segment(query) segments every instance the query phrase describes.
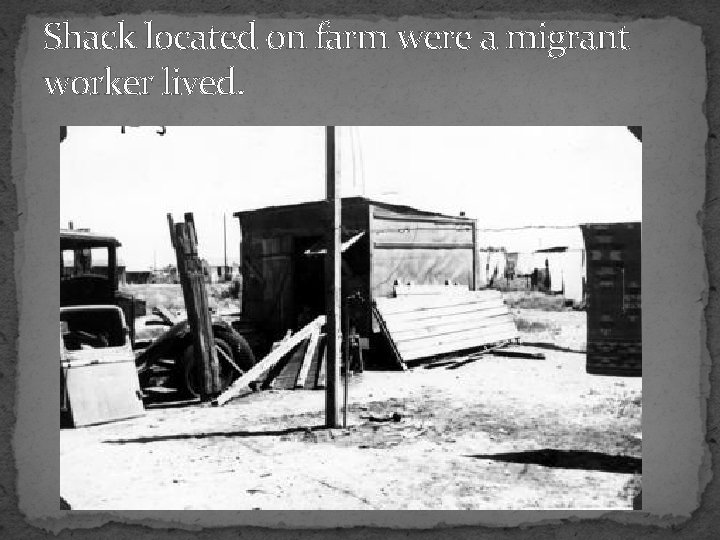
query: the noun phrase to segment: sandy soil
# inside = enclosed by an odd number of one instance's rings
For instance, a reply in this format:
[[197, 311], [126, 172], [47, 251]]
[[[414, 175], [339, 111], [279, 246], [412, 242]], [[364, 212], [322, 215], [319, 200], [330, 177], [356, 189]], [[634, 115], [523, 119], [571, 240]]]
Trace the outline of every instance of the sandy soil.
[[266, 391], [236, 399], [223, 407], [197, 406], [147, 410], [145, 417], [86, 428], [60, 431], [61, 495], [75, 509], [446, 509], [629, 508], [640, 483], [636, 460], [641, 456], [641, 378], [593, 377], [584, 373], [584, 354], [535, 349], [546, 354], [545, 361], [488, 356], [456, 369], [419, 367], [407, 372], [367, 372], [351, 379], [347, 429], [324, 429], [324, 391]]
[[585, 311], [564, 310], [555, 312], [537, 309], [525, 309], [511, 308], [520, 336], [520, 342], [540, 345], [544, 347], [554, 347], [575, 352], [586, 352], [587, 334], [586, 325], [587, 315]]

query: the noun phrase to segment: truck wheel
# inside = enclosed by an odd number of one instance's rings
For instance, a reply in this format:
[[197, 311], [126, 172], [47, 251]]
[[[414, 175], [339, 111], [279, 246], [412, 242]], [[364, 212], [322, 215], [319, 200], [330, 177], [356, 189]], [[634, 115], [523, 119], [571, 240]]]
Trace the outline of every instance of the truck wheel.
[[232, 353], [231, 357], [237, 366], [244, 372], [249, 370], [257, 363], [253, 352], [245, 338], [231, 327], [213, 326], [213, 332], [216, 339], [219, 339], [231, 347]]
[[[220, 370], [220, 393], [226, 389], [241, 375], [255, 364], [255, 359], [251, 349], [243, 337], [238, 334], [234, 336], [230, 333], [224, 332], [216, 332], [215, 342]], [[201, 384], [195, 367], [194, 350], [193, 344], [189, 344], [182, 353], [183, 379], [185, 389], [188, 395], [194, 397], [199, 397]], [[225, 359], [230, 358], [241, 369], [242, 373]]]

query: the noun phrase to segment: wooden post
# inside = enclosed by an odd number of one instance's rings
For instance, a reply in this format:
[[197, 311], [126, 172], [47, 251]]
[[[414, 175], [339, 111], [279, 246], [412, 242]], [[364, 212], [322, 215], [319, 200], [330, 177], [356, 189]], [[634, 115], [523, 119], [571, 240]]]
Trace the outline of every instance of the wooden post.
[[336, 170], [336, 135], [334, 126], [327, 126], [326, 131], [326, 198], [327, 214], [329, 221], [326, 235], [327, 253], [325, 260], [325, 303], [327, 323], [326, 410], [326, 426], [330, 428], [339, 427], [340, 409], [339, 395], [340, 385], [341, 320], [340, 315], [341, 281], [341, 203], [340, 180]]
[[197, 252], [197, 239], [192, 213], [185, 213], [185, 223], [174, 224], [172, 214], [167, 214], [172, 244], [176, 253], [178, 274], [182, 288], [187, 316], [192, 335], [195, 374], [198, 386], [195, 390], [200, 394], [202, 400], [205, 401], [219, 394], [221, 390], [217, 353], [214, 346], [214, 340], [202, 265]]

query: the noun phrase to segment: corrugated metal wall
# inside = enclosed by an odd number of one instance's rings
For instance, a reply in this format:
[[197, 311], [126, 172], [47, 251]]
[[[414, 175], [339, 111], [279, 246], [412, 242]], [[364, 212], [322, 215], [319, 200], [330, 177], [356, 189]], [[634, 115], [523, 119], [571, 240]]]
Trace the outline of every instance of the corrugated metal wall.
[[374, 298], [391, 296], [395, 279], [402, 282], [411, 281], [417, 284], [443, 283], [447, 280], [472, 287], [473, 283], [474, 257], [474, 246], [473, 221], [465, 219], [442, 217], [415, 216], [391, 212], [386, 209], [376, 208], [373, 213], [371, 239], [372, 245], [372, 294]]

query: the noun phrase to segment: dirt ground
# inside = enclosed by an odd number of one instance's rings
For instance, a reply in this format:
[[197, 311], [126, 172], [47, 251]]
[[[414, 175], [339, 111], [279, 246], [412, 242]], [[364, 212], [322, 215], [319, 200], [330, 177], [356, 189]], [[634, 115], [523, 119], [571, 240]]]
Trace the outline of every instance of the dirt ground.
[[640, 486], [641, 426], [641, 378], [587, 376], [584, 354], [533, 347], [547, 356], [542, 360], [486, 356], [455, 369], [417, 367], [406, 372], [366, 372], [351, 378], [347, 429], [324, 429], [324, 391], [263, 391], [234, 400], [223, 407], [200, 405], [178, 408], [149, 409], [142, 418], [60, 432], [61, 494], [73, 509], [114, 510], [189, 509], [629, 509]]

